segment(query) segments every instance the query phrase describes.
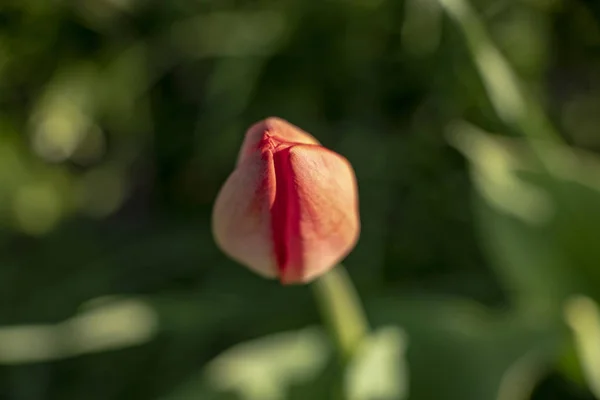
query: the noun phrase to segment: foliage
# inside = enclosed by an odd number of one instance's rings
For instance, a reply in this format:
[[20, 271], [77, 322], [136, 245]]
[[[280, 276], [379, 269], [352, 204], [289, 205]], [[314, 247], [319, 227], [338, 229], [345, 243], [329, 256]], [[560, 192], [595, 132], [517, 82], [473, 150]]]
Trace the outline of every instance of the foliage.
[[[206, 0], [2, 0], [0, 8], [0, 398], [14, 400], [59, 399], [348, 399], [579, 400], [600, 397], [599, 249], [600, 151], [600, 70], [596, 53], [600, 45], [600, 5], [588, 0], [465, 1], [461, 0], [218, 1]], [[269, 115], [280, 116], [308, 131], [352, 162], [359, 180], [362, 227], [361, 241], [345, 262], [375, 331], [346, 369], [338, 364], [309, 286], [285, 287], [259, 278], [226, 258], [214, 245], [210, 230], [210, 211], [218, 189], [231, 170], [246, 127]]]

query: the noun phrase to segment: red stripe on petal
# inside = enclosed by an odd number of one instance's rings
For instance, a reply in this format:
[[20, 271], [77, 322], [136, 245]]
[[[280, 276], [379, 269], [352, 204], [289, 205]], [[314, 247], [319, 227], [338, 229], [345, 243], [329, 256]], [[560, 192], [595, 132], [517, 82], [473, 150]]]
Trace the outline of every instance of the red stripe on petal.
[[297, 184], [290, 162], [290, 152], [289, 147], [275, 153], [273, 157], [275, 173], [276, 189], [275, 199], [271, 211], [271, 219], [275, 256], [281, 283], [298, 280], [302, 273], [300, 268], [302, 253], [300, 236], [299, 203]]

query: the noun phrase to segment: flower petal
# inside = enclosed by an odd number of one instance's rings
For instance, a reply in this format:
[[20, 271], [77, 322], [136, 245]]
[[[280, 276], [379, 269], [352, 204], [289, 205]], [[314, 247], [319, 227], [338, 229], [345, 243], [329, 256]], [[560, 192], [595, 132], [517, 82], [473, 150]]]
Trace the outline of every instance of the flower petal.
[[278, 272], [276, 267], [272, 239], [270, 209], [275, 197], [275, 173], [273, 163], [273, 155], [269, 150], [261, 153], [255, 152], [247, 157], [244, 162], [237, 167], [224, 184], [216, 199], [213, 214], [213, 232], [217, 243], [222, 250], [236, 261], [247, 266], [262, 276], [273, 278], [277, 276]]
[[289, 148], [289, 163], [293, 177], [293, 188], [297, 203], [298, 232], [295, 237], [290, 237], [288, 247], [291, 252], [286, 265], [279, 271], [281, 283], [307, 282], [317, 277], [342, 260], [356, 244], [360, 230], [357, 184], [353, 169], [348, 161], [340, 155], [321, 146], [315, 145], [297, 145]]

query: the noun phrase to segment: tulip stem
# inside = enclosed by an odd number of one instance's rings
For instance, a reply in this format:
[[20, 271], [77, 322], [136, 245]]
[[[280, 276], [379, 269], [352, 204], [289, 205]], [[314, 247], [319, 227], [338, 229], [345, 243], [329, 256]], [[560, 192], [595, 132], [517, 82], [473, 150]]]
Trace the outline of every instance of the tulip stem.
[[315, 282], [313, 286], [318, 304], [334, 339], [343, 362], [347, 362], [353, 355], [361, 341], [368, 335], [369, 327], [361, 302], [350, 278], [342, 265], [338, 265]]

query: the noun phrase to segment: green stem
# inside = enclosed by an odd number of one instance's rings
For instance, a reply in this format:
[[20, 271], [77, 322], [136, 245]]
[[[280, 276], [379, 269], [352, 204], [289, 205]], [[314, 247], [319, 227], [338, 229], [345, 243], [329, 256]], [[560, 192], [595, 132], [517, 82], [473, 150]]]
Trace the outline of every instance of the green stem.
[[318, 305], [336, 343], [343, 362], [347, 362], [351, 358], [361, 341], [368, 335], [369, 327], [362, 305], [350, 278], [342, 265], [339, 265], [317, 280], [313, 285]]

